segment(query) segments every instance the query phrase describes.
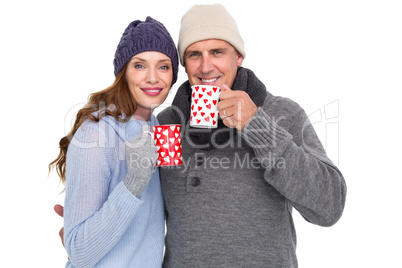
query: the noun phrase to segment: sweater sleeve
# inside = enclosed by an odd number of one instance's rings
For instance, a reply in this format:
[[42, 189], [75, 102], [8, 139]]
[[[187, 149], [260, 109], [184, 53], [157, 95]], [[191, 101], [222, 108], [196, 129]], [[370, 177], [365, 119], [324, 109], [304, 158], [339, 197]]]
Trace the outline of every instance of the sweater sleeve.
[[264, 176], [265, 180], [278, 190], [301, 214], [307, 221], [323, 226], [330, 226], [336, 223], [342, 215], [345, 203], [346, 193], [346, 186], [343, 176], [336, 166], [329, 159], [304, 111], [300, 108], [290, 122], [287, 130], [279, 125], [279, 121], [288, 119], [270, 115], [260, 108], [241, 133], [243, 137], [253, 149], [265, 169]]
[[109, 154], [114, 149], [106, 139], [105, 131], [95, 123], [84, 123], [75, 134], [68, 148], [66, 172], [66, 190], [64, 216], [65, 231], [64, 236], [65, 246], [72, 264], [76, 267], [93, 267], [102, 257], [106, 255], [128, 228], [142, 202], [129, 192], [122, 181], [109, 193], [109, 184], [112, 175], [111, 170], [118, 161], [117, 155], [112, 161]]

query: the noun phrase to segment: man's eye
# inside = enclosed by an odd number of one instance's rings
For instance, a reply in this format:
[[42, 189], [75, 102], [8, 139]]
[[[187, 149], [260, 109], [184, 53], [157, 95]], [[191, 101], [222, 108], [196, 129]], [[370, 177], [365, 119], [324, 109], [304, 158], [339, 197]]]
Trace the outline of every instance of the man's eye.
[[196, 52], [192, 52], [194, 53], [190, 53], [189, 57], [196, 57], [200, 55], [200, 53]]

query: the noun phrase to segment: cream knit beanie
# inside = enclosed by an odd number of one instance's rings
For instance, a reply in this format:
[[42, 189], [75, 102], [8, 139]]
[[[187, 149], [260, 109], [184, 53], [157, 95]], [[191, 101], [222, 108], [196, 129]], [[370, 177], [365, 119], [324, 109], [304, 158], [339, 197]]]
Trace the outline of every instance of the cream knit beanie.
[[189, 9], [183, 16], [181, 22], [181, 27], [179, 37], [178, 47], [181, 64], [184, 66], [184, 53], [188, 46], [196, 42], [209, 39], [218, 39], [226, 41], [236, 48], [239, 53], [245, 58], [246, 54], [244, 48], [244, 43], [241, 37], [236, 23], [233, 18], [221, 4], [216, 4], [212, 5], [196, 5]]

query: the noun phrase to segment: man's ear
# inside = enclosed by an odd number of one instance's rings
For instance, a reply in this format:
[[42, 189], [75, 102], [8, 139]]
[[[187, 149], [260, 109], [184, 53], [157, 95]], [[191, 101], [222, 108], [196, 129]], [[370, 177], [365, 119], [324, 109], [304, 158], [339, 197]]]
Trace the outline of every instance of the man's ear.
[[237, 58], [237, 67], [240, 67], [241, 66], [244, 59], [244, 58], [238, 51]]

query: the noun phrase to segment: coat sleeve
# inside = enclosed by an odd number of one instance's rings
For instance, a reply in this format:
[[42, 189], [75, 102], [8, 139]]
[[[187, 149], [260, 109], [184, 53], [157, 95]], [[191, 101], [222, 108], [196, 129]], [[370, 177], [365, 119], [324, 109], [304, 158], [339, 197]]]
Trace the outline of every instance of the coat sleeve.
[[141, 201], [134, 197], [121, 182], [110, 192], [109, 183], [111, 179], [113, 166], [117, 163], [117, 157], [110, 161], [110, 152], [112, 148], [106, 139], [106, 135], [96, 123], [84, 123], [75, 134], [68, 148], [66, 172], [66, 189], [64, 219], [65, 229], [64, 236], [65, 246], [72, 264], [76, 267], [93, 267], [117, 242], [127, 229], [138, 210]]
[[[324, 149], [305, 112], [300, 108], [284, 115], [270, 113], [259, 107], [257, 112], [246, 126], [241, 135], [253, 149], [265, 169], [264, 176], [265, 180], [274, 187], [296, 208], [307, 221], [322, 226], [330, 226], [334, 224], [340, 219], [345, 205], [346, 191], [346, 185], [342, 174], [327, 156]], [[280, 126], [281, 120], [287, 123]]]

